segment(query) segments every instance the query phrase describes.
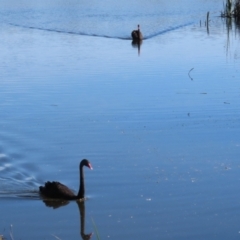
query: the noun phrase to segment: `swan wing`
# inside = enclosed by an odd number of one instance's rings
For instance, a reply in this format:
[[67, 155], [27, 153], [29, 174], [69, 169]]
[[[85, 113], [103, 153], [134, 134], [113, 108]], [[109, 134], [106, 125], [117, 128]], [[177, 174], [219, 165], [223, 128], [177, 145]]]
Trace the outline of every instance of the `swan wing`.
[[40, 192], [46, 197], [51, 198], [57, 198], [62, 199], [62, 198], [66, 199], [70, 199], [75, 197], [76, 196], [73, 192], [73, 191], [68, 188], [68, 187], [63, 184], [59, 182], [55, 182], [55, 181], [53, 182], [46, 182], [44, 186], [39, 187]]

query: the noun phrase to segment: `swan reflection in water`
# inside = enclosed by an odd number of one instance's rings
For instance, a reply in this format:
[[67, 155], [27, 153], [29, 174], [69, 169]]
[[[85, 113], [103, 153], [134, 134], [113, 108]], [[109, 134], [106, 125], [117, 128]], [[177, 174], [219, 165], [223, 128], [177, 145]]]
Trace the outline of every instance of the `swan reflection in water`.
[[[85, 202], [83, 201], [78, 201], [80, 200], [76, 201], [76, 202], [78, 206], [80, 217], [80, 234], [82, 239], [84, 240], [88, 240], [92, 238], [93, 233], [85, 234]], [[66, 200], [61, 201], [55, 200], [50, 200], [44, 199], [43, 201], [47, 207], [50, 207], [54, 209], [64, 206], [65, 206], [70, 203]]]
[[132, 41], [132, 45], [134, 48], [138, 48], [138, 55], [140, 55], [141, 46], [142, 42], [142, 40], [140, 41]]
[[138, 49], [138, 55], [140, 55], [140, 50], [143, 39], [143, 36], [141, 31], [140, 30], [140, 25], [138, 25], [138, 29], [137, 30], [133, 30], [131, 34], [132, 38], [132, 45], [133, 47], [137, 47]]

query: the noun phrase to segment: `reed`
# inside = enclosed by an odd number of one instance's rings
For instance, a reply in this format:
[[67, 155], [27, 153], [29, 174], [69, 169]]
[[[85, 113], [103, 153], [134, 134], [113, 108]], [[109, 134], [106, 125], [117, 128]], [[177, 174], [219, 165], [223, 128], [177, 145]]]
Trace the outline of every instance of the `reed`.
[[238, 1], [235, 1], [234, 11], [236, 12], [234, 12], [236, 17], [239, 18], [240, 18], [240, 0], [236, 0]]
[[94, 231], [98, 240], [100, 240], [100, 237], [95, 223], [92, 217], [92, 222], [94, 227]]
[[10, 232], [9, 233], [11, 240], [14, 240], [13, 233], [13, 225], [11, 223], [10, 228]]
[[227, 0], [224, 6], [224, 10], [221, 14], [221, 17], [230, 18], [240, 19], [240, 0]]
[[60, 238], [53, 234], [52, 235], [53, 237], [58, 240], [62, 240]]

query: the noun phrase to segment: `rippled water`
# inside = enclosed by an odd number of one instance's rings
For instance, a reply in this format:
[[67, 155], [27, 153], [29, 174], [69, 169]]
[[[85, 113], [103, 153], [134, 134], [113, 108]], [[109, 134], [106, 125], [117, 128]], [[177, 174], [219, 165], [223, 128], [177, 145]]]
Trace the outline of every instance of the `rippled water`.
[[[185, 239], [189, 238], [202, 239], [239, 239], [239, 171], [240, 131], [239, 99], [240, 95], [239, 68], [239, 31], [237, 25], [227, 26], [224, 20], [218, 17], [222, 8], [222, 2], [201, 0], [195, 1], [105, 1], [42, 1], [38, 3], [11, 0], [1, 2], [0, 13], [0, 110], [0, 233], [9, 239], [11, 233], [15, 239], [73, 239], [97, 239], [96, 226], [101, 239]], [[93, 165], [94, 171], [85, 170], [87, 200], [84, 205], [73, 202], [51, 203], [42, 201], [38, 194], [38, 186], [49, 180], [58, 180], [78, 191], [78, 163], [83, 158], [88, 158]], [[139, 22], [145, 38], [139, 50], [131, 44], [130, 34]], [[204, 23], [207, 11], [211, 11], [209, 30]]]

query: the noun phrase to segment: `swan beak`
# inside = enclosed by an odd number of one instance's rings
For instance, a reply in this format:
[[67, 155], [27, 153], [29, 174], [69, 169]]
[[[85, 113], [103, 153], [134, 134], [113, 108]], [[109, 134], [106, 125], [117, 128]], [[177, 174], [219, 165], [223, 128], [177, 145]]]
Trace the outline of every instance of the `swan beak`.
[[88, 163], [88, 166], [92, 171], [93, 169], [90, 163]]

